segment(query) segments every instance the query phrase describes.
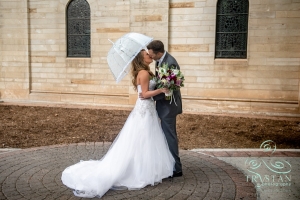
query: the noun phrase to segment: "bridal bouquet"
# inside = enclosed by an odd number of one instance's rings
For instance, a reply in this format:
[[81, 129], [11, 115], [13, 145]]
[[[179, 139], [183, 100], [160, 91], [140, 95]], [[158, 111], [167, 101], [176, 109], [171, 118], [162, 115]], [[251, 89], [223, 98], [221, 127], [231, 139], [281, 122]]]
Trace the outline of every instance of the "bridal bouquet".
[[173, 93], [173, 91], [180, 89], [182, 87], [184, 87], [184, 76], [179, 69], [177, 69], [173, 66], [172, 66], [169, 68], [167, 63], [163, 63], [162, 65], [156, 68], [157, 74], [158, 74], [156, 78], [155, 76], [156, 86], [158, 88], [168, 88], [170, 92], [168, 93], [170, 94], [165, 94], [165, 99], [170, 101]]

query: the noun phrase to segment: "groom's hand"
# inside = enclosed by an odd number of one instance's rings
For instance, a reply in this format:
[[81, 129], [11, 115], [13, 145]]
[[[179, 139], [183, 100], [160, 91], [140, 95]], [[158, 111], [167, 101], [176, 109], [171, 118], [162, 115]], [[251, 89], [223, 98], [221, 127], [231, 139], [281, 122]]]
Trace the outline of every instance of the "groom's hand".
[[139, 97], [142, 101], [143, 100], [145, 99], [142, 94], [143, 93], [139, 93]]
[[142, 94], [143, 93], [139, 93], [139, 97], [141, 100], [150, 99], [151, 98], [153, 101], [153, 98], [152, 97], [149, 98], [144, 98]]

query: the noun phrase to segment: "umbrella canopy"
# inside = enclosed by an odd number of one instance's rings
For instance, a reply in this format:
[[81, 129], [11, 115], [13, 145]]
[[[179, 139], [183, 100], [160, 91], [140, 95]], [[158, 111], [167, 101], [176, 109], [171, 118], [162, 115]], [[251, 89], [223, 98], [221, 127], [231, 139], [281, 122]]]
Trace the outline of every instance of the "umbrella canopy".
[[117, 83], [123, 79], [128, 73], [130, 70], [130, 65], [129, 65], [138, 53], [150, 43], [153, 39], [145, 35], [138, 33], [130, 33], [126, 34], [120, 38], [114, 43], [112, 47], [109, 51], [107, 57], [107, 61], [111, 71]]

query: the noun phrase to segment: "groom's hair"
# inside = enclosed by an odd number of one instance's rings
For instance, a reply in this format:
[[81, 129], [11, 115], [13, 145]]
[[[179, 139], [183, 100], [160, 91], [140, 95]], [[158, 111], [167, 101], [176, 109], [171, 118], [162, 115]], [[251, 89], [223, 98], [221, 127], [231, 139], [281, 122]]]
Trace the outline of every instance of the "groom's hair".
[[147, 45], [147, 49], [150, 50], [150, 49], [156, 54], [159, 52], [164, 53], [165, 49], [164, 51], [164, 44], [159, 40], [154, 40]]

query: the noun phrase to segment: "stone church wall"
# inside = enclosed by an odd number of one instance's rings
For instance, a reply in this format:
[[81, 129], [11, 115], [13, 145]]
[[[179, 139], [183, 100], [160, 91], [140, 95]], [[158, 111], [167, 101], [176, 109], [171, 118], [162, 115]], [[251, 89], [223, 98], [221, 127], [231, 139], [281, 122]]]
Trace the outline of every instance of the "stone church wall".
[[300, 0], [249, 0], [248, 44], [247, 59], [215, 59], [215, 42], [216, 8], [217, 0], [112, 0], [108, 1], [98, 0], [87, 0], [91, 9], [91, 58], [66, 58], [66, 10], [69, 0], [2, 0], [0, 4], [0, 97], [3, 101], [66, 103], [106, 106], [132, 107], [137, 97], [131, 86], [130, 75], [126, 76], [120, 83], [116, 84], [106, 62], [106, 55], [112, 44], [107, 39], [114, 41], [126, 33], [131, 32], [139, 32], [163, 41], [167, 49], [177, 60], [181, 67], [186, 79], [185, 87], [181, 90], [183, 98], [183, 106], [185, 111], [194, 112], [216, 112], [251, 113], [277, 115], [299, 115], [300, 35]]

